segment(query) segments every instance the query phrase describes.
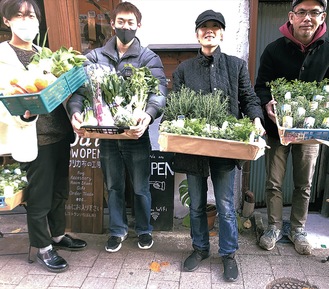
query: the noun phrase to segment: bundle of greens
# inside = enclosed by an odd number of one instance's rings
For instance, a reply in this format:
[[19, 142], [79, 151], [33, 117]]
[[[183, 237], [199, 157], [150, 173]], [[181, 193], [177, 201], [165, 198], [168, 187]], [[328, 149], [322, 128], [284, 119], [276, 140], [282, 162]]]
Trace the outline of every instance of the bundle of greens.
[[273, 99], [277, 102], [276, 107], [276, 112], [279, 124], [284, 127], [289, 128], [324, 128], [329, 129], [329, 80], [325, 79], [320, 82], [307, 82], [299, 80], [288, 81], [284, 78], [279, 78], [267, 84], [270, 88]]
[[71, 47], [67, 48], [63, 46], [59, 49], [53, 52], [48, 48], [43, 46], [39, 52], [34, 55], [31, 62], [28, 67], [33, 70], [37, 70], [38, 69], [43, 71], [52, 73], [54, 76], [58, 77], [72, 69], [74, 67], [81, 67], [86, 60], [86, 57], [79, 52], [80, 51], [75, 50]]
[[15, 193], [24, 188], [27, 184], [26, 174], [20, 170], [18, 162], [13, 164], [10, 164], [3, 166], [0, 167], [0, 196], [3, 196], [5, 191], [6, 186], [7, 187], [11, 187], [12, 188], [12, 192]]
[[164, 120], [160, 126], [160, 131], [182, 135], [190, 135], [206, 137], [233, 140], [245, 142], [253, 142], [257, 133], [255, 127], [248, 117], [237, 120], [233, 115], [229, 114], [229, 102], [228, 97], [223, 95], [222, 91], [218, 90], [212, 94], [204, 94], [198, 93], [186, 87], [182, 87], [179, 92], [171, 92], [168, 97], [166, 106], [164, 110]]
[[[95, 64], [87, 67], [88, 82], [86, 83], [86, 87], [88, 96], [85, 105], [86, 112], [84, 122], [85, 125], [95, 125], [94, 119], [97, 119], [97, 125], [104, 126], [116, 126], [121, 127], [137, 125], [138, 115], [145, 110], [149, 93], [160, 94], [158, 86], [160, 81], [152, 75], [150, 70], [146, 67], [136, 68], [130, 64], [126, 64], [125, 68], [130, 71], [129, 75], [123, 76], [119, 74], [114, 70]], [[93, 123], [89, 120], [93, 118]]]

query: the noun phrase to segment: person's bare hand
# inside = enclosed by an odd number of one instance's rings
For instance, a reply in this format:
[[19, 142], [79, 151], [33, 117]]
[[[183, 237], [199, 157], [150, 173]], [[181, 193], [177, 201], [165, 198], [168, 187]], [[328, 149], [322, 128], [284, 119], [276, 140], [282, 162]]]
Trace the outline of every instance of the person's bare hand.
[[137, 118], [138, 125], [131, 129], [125, 132], [129, 136], [131, 136], [136, 138], [140, 138], [144, 133], [148, 127], [151, 121], [151, 116], [145, 112], [143, 112], [138, 115], [138, 120]]
[[268, 102], [265, 106], [265, 108], [269, 118], [275, 123], [276, 123], [276, 115], [274, 109], [274, 105], [278, 103], [273, 99], [272, 100]]
[[28, 110], [26, 110], [23, 116], [25, 120], [26, 119], [30, 119], [28, 118], [36, 116], [36, 114], [30, 114], [32, 113]]
[[256, 118], [255, 118], [253, 122], [260, 136], [262, 136], [266, 134], [266, 132], [263, 126], [259, 117], [258, 117]]
[[77, 112], [73, 114], [71, 119], [71, 123], [74, 130], [79, 136], [83, 136], [84, 134], [84, 129], [81, 129], [81, 125], [83, 121], [83, 115], [80, 113]]

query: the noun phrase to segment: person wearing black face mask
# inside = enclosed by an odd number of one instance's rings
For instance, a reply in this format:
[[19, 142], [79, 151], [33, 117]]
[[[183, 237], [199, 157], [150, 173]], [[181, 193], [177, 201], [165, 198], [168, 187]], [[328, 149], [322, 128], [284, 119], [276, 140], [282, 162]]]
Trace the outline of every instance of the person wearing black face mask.
[[122, 44], [126, 45], [132, 41], [135, 37], [137, 29], [133, 30], [132, 30], [124, 28], [115, 28], [115, 32], [117, 37], [121, 42]]
[[[143, 249], [149, 249], [153, 246], [152, 227], [150, 223], [151, 205], [151, 196], [149, 187], [150, 167], [150, 151], [151, 147], [148, 126], [157, 118], [161, 116], [161, 111], [165, 104], [165, 97], [167, 93], [167, 84], [161, 59], [149, 49], [142, 47], [139, 40], [135, 35], [137, 30], [141, 25], [142, 16], [138, 8], [128, 2], [121, 2], [114, 10], [111, 19], [111, 25], [116, 34], [103, 47], [94, 49], [85, 55], [88, 59], [86, 66], [97, 63], [102, 65], [106, 65], [112, 70], [125, 77], [131, 72], [124, 65], [128, 63], [137, 68], [145, 66], [149, 68], [153, 76], [160, 80], [159, 89], [161, 93], [157, 95], [153, 94], [149, 95], [145, 111], [136, 117], [137, 125], [135, 129], [130, 129], [127, 133], [136, 137], [136, 140], [100, 139], [100, 159], [108, 194], [109, 220], [109, 238], [105, 246], [105, 250], [112, 253], [120, 250], [123, 241], [127, 238], [128, 228], [127, 219], [125, 215], [125, 176], [130, 175], [134, 191], [135, 230], [138, 237], [138, 248]], [[82, 116], [84, 95], [84, 91], [82, 87], [71, 97], [67, 104], [67, 109], [71, 117], [72, 126], [78, 135], [83, 136], [84, 131], [80, 127], [83, 120]]]

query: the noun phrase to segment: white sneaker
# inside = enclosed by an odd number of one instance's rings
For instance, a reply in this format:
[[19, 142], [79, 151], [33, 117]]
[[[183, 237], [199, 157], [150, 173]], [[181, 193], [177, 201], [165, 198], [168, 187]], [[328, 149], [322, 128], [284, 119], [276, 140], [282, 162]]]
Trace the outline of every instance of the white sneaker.
[[304, 229], [300, 227], [301, 228], [296, 228], [295, 231], [291, 231], [288, 237], [294, 243], [295, 249], [299, 254], [304, 255], [310, 255], [312, 252], [312, 247], [311, 245], [306, 238], [307, 234], [304, 230]]
[[269, 225], [260, 239], [259, 244], [260, 247], [266, 250], [272, 250], [275, 246], [276, 242], [280, 240], [282, 237], [282, 233], [280, 229], [277, 229], [275, 225]]

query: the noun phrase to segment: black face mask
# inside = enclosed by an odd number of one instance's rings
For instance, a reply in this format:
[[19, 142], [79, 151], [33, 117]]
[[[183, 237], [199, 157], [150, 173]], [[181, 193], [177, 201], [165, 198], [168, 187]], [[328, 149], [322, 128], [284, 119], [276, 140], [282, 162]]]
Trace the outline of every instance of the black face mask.
[[131, 30], [119, 28], [115, 28], [116, 35], [123, 44], [126, 44], [130, 42], [135, 36], [137, 30]]

